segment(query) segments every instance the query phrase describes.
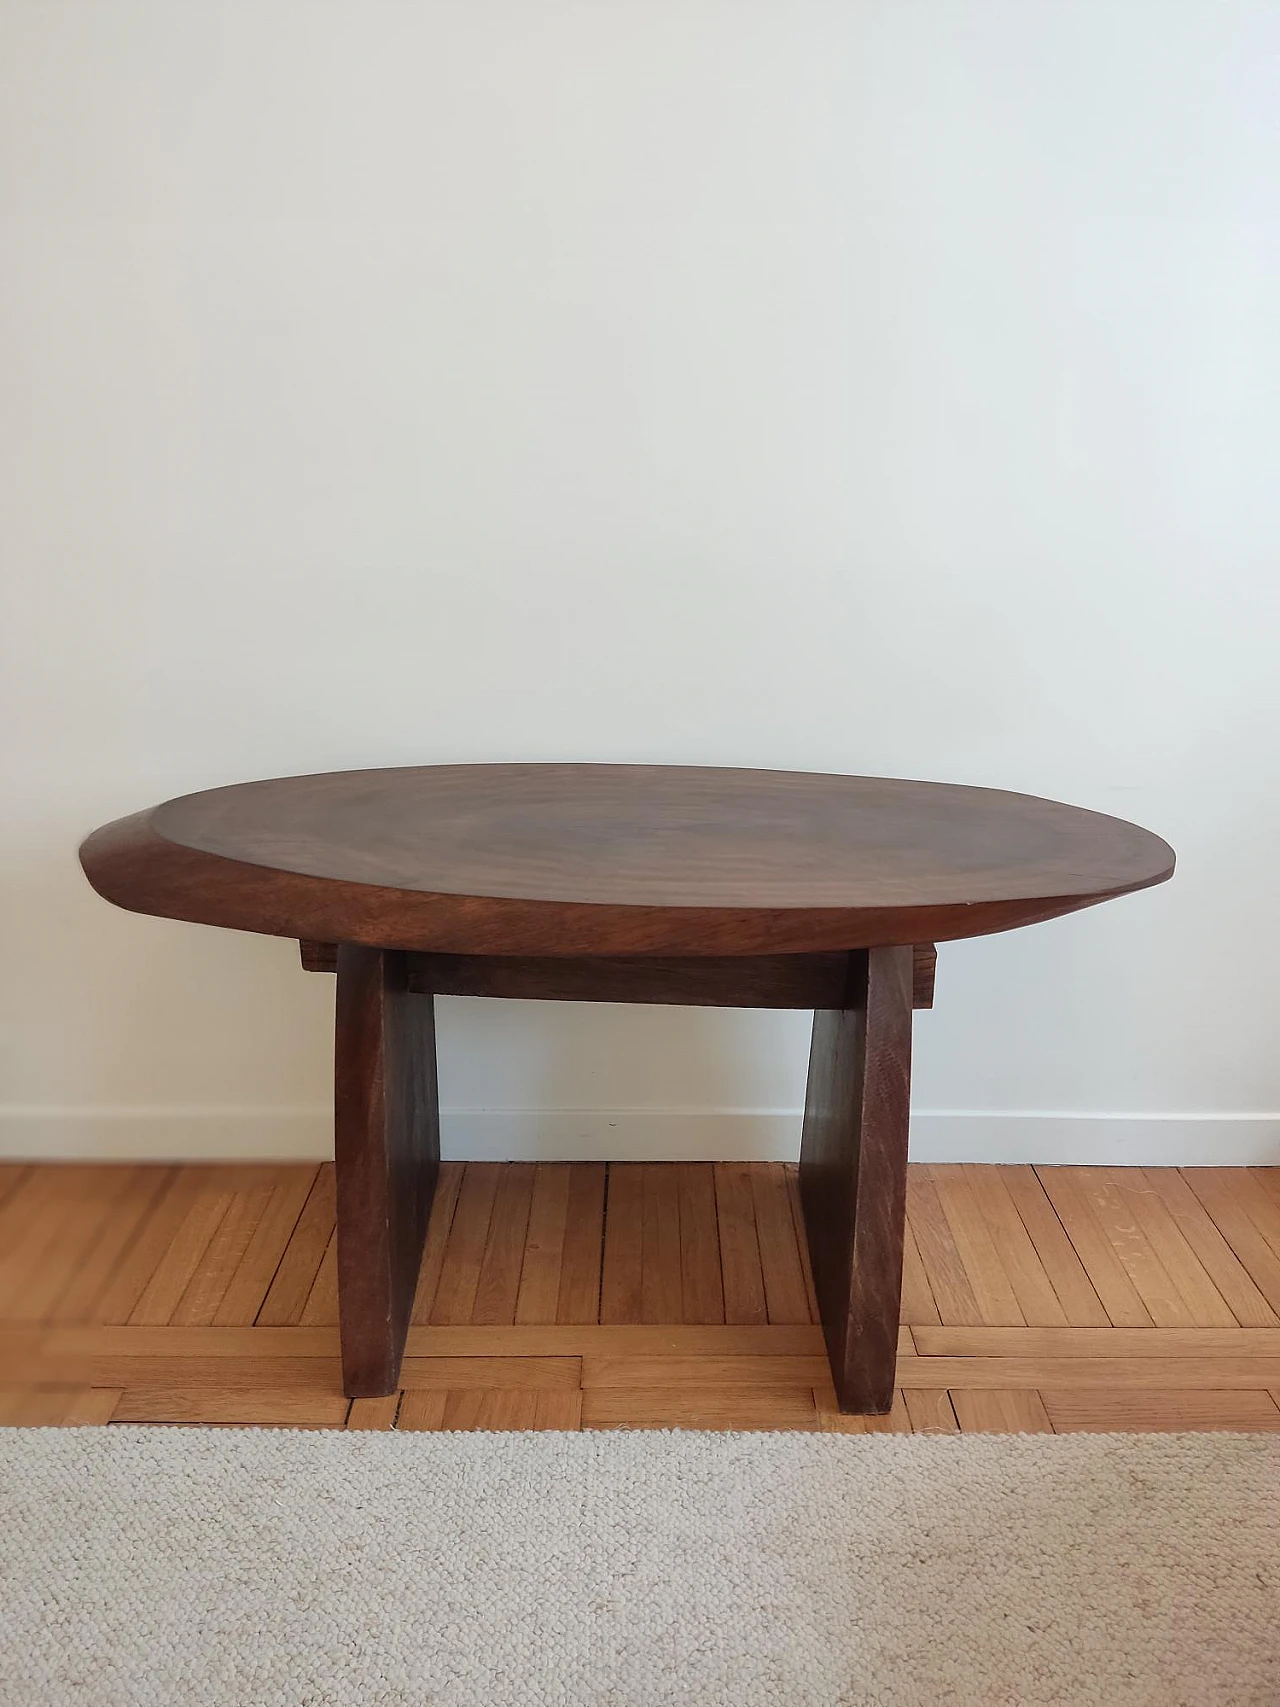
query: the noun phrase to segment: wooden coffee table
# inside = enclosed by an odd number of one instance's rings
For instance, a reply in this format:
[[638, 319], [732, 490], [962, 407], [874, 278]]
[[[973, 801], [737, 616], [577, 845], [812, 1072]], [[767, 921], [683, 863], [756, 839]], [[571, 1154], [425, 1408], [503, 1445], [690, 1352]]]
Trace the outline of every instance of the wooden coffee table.
[[1033, 797], [984, 789], [885, 779], [728, 769], [550, 764], [423, 767], [337, 773], [251, 783], [187, 796], [98, 829], [80, 849], [88, 879], [105, 898], [138, 912], [299, 939], [308, 968], [337, 971], [335, 1109], [338, 1267], [344, 1388], [355, 1397], [395, 1390], [439, 1160], [434, 994], [815, 1009], [800, 1162], [801, 1195], [819, 1306], [841, 1409], [883, 1414], [893, 1394], [904, 1231], [912, 1006], [931, 1005], [934, 943], [1030, 925], [1169, 878], [1175, 857], [1165, 841], [1127, 822]]

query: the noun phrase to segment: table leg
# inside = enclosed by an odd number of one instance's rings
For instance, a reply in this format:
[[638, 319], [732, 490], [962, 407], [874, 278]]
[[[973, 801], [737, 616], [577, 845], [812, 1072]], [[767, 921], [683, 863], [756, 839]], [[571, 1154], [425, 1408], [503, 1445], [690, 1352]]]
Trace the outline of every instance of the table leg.
[[909, 947], [888, 947], [850, 953], [849, 986], [843, 1007], [815, 1012], [800, 1162], [800, 1188], [817, 1297], [840, 1408], [844, 1412], [882, 1414], [890, 1410], [894, 1385], [903, 1252], [909, 1100], [913, 950]]
[[401, 952], [344, 944], [338, 950], [335, 1050], [335, 1138], [339, 1307], [344, 1390], [350, 1397], [386, 1395], [396, 1389], [438, 1167], [439, 1135], [433, 997], [408, 991], [406, 956]]

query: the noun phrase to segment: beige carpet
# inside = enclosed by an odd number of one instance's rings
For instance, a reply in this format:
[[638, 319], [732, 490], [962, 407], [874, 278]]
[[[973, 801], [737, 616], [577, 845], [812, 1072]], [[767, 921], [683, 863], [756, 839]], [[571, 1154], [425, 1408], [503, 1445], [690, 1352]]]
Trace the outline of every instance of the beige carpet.
[[1280, 1703], [1280, 1440], [1273, 1436], [853, 1437], [769, 1434], [358, 1434], [118, 1427], [88, 1430], [0, 1430], [0, 1692], [5, 1707], [241, 1707], [321, 1707], [330, 1703], [449, 1707], [688, 1703], [703, 1707], [1086, 1703], [1110, 1707]]

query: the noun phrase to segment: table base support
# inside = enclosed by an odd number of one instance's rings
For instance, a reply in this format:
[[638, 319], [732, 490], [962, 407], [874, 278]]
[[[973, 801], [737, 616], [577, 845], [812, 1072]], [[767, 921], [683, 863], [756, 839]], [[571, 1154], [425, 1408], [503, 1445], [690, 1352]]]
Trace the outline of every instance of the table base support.
[[344, 1388], [349, 1397], [380, 1396], [396, 1391], [438, 1168], [439, 1131], [433, 997], [409, 991], [406, 956], [401, 952], [344, 944], [338, 952], [335, 1045], [335, 1142], [340, 1333]]
[[894, 1389], [905, 1224], [912, 997], [912, 949], [891, 947], [850, 953], [848, 989], [842, 1007], [815, 1012], [800, 1162], [800, 1189], [817, 1297], [840, 1410], [858, 1414], [887, 1414]]
[[[844, 968], [817, 967], [829, 1005], [815, 1012], [800, 1162], [800, 1189], [818, 1303], [840, 1409], [851, 1413], [882, 1414], [890, 1409], [894, 1385], [904, 1230], [914, 957], [911, 946], [852, 951], [842, 958]], [[346, 944], [337, 949], [335, 1116], [339, 1301], [344, 1390], [351, 1396], [385, 1396], [397, 1385], [438, 1167], [439, 1139], [433, 997], [424, 986], [419, 955]], [[647, 969], [642, 962], [626, 976], [624, 992], [649, 1000], [688, 992], [689, 974]], [[700, 997], [728, 1003], [741, 986], [741, 973], [716, 967]], [[545, 971], [535, 966], [530, 991], [540, 993], [566, 974], [552, 962]], [[602, 978], [619, 976], [609, 968], [591, 971], [591, 996]], [[779, 1005], [795, 1001], [789, 985]]]

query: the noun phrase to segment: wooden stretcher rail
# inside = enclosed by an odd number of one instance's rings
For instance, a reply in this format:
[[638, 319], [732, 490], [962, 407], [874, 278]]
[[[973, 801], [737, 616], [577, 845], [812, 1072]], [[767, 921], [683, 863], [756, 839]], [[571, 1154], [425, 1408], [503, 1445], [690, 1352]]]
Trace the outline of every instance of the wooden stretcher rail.
[[[408, 988], [412, 993], [511, 998], [801, 1009], [841, 1007], [848, 977], [848, 955], [843, 952], [797, 955], [666, 958], [576, 958], [473, 956], [412, 952], [408, 954]], [[932, 944], [918, 944], [913, 949], [912, 1007], [925, 1010], [933, 1005], [937, 948]], [[299, 943], [303, 968], [315, 972], [336, 972], [337, 944], [304, 940]]]

